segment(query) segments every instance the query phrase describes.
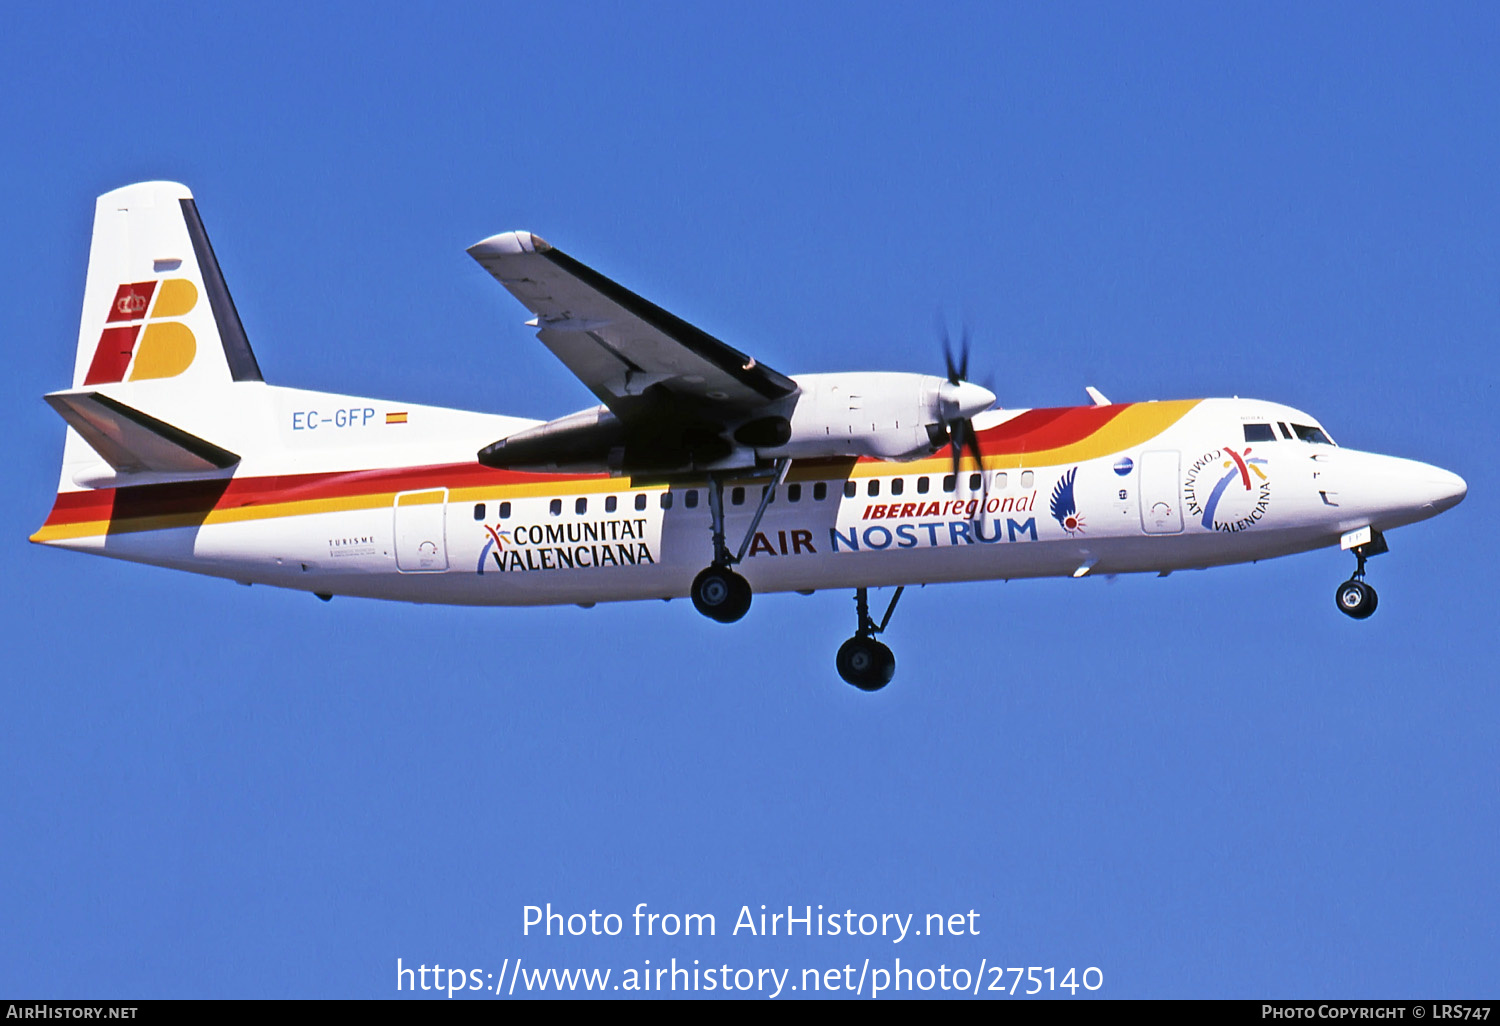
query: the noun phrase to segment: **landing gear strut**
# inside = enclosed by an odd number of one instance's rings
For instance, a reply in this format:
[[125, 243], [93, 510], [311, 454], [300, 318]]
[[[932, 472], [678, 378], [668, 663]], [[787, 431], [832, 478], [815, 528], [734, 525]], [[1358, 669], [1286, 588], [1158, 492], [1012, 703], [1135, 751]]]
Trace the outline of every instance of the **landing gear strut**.
[[1389, 550], [1380, 533], [1375, 532], [1371, 540], [1352, 548], [1357, 560], [1357, 567], [1350, 579], [1339, 585], [1335, 597], [1336, 604], [1339, 610], [1354, 619], [1363, 620], [1372, 615], [1377, 608], [1378, 596], [1374, 588], [1364, 581], [1366, 559]]
[[889, 648], [874, 637], [885, 631], [905, 586], [897, 588], [879, 625], [869, 616], [868, 589], [863, 587], [856, 589], [858, 624], [857, 632], [840, 647], [836, 659], [836, 666], [841, 677], [848, 683], [864, 691], [877, 691], [890, 682], [895, 672], [895, 657]]
[[777, 460], [774, 479], [765, 490], [758, 508], [748, 528], [738, 553], [731, 553], [726, 542], [723, 506], [723, 479], [710, 473], [708, 492], [714, 553], [712, 563], [695, 577], [691, 590], [691, 598], [696, 609], [702, 614], [718, 622], [727, 623], [738, 621], [748, 612], [752, 599], [752, 588], [743, 577], [731, 569], [732, 565], [743, 560], [765, 511], [790, 467], [790, 459]]

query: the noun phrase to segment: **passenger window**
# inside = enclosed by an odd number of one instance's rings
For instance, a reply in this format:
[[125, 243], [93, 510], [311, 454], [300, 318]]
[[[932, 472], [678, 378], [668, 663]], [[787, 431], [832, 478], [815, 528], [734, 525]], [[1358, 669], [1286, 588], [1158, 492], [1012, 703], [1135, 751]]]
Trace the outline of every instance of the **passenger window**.
[[551, 515], [556, 516], [560, 515], [562, 511], [562, 500], [554, 497], [549, 504], [549, 511]]
[[916, 491], [917, 489], [918, 494], [927, 494], [929, 490], [929, 478], [926, 476], [922, 476], [917, 479]]
[[827, 495], [827, 487], [826, 482], [819, 482], [814, 483], [813, 494], [814, 501], [822, 501], [826, 499]]
[[745, 498], [745, 489], [741, 486], [737, 486], [732, 489], [731, 496], [731, 501], [733, 505], [743, 505]]
[[796, 502], [800, 500], [801, 494], [801, 484], [792, 484], [787, 487], [787, 501], [792, 502]]
[[1268, 442], [1276, 440], [1274, 429], [1270, 423], [1252, 423], [1244, 425], [1244, 439], [1246, 443], [1261, 442]]
[[500, 503], [498, 514], [500, 519], [508, 519], [511, 515], [511, 504], [508, 500], [504, 502]]
[[904, 493], [904, 478], [896, 478], [891, 481], [891, 495], [898, 496]]
[[1008, 485], [1008, 474], [1005, 472], [998, 472], [993, 479], [994, 487], [998, 489], [1005, 489]]
[[955, 475], [950, 474], [943, 477], [943, 491], [948, 492], [954, 492], [956, 488], [956, 479]]
[[587, 509], [587, 499], [583, 497], [578, 497], [575, 502], [575, 514], [582, 515], [586, 513]]
[[845, 497], [853, 498], [856, 494], [857, 486], [853, 480], [847, 480], [844, 484], [844, 488], [843, 488]]
[[640, 493], [635, 496], [634, 506], [637, 511], [643, 511], [646, 509], [648, 500], [646, 493]]
[[673, 504], [673, 494], [669, 491], [662, 491], [660, 498], [660, 508], [664, 510], [672, 509]]
[[1034, 471], [1027, 470], [1022, 472], [1020, 479], [1020, 483], [1021, 487], [1029, 488], [1034, 486]]
[[617, 508], [617, 497], [614, 495], [608, 495], [605, 500], [605, 509], [606, 513], [614, 513]]
[[485, 519], [486, 505], [481, 503], [475, 505], [473, 513], [473, 517], [475, 521], [481, 521]]
[[686, 491], [684, 498], [684, 503], [687, 508], [695, 508], [698, 504], [698, 493], [696, 489]]
[[879, 479], [871, 479], [867, 485], [867, 495], [871, 497], [877, 497], [880, 493], [880, 483]]
[[982, 475], [979, 473], [972, 473], [969, 478], [969, 483], [968, 487], [971, 492], [979, 490], [982, 484]]

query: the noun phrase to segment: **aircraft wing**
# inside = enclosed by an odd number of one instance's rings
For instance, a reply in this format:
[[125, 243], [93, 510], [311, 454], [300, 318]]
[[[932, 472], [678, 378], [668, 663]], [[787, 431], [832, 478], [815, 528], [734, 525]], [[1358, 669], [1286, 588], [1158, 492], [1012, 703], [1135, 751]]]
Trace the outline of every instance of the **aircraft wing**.
[[[534, 315], [539, 338], [627, 427], [646, 410], [659, 411], [663, 404], [694, 409], [694, 417], [728, 424], [798, 391], [794, 381], [646, 300], [528, 232], [506, 232], [472, 245], [467, 251]], [[644, 404], [633, 401], [650, 390], [655, 401]]]

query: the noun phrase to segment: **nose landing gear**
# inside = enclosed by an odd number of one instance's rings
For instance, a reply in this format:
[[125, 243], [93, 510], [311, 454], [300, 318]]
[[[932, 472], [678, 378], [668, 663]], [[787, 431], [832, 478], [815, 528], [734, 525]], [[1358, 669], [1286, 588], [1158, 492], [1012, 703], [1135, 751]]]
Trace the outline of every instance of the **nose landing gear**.
[[1374, 588], [1360, 579], [1352, 578], [1340, 585], [1336, 593], [1336, 603], [1340, 611], [1355, 619], [1364, 619], [1372, 615], [1378, 605], [1378, 597]]
[[878, 626], [869, 615], [868, 589], [863, 587], [856, 589], [856, 600], [859, 625], [856, 634], [841, 645], [836, 658], [836, 666], [841, 677], [848, 683], [864, 691], [871, 692], [883, 688], [893, 677], [895, 669], [895, 658], [889, 647], [876, 640], [874, 636], [885, 631], [905, 586], [897, 588], [881, 621]]
[[[1366, 619], [1374, 613], [1378, 604], [1378, 595], [1373, 587], [1364, 581], [1366, 559], [1389, 550], [1380, 532], [1367, 529], [1362, 529], [1369, 532], [1367, 541], [1350, 546], [1357, 559], [1357, 567], [1350, 579], [1339, 585], [1335, 597], [1337, 608], [1347, 616], [1360, 620]], [[1364, 537], [1363, 532], [1354, 532], [1358, 536]]]

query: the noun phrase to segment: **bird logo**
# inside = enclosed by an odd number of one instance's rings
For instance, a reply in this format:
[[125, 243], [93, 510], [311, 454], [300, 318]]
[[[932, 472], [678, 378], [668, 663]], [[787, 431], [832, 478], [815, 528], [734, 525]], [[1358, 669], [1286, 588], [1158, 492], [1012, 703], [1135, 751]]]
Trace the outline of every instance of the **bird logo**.
[[1076, 466], [1061, 476], [1052, 493], [1050, 505], [1050, 513], [1070, 536], [1084, 531], [1084, 519], [1077, 511], [1074, 489], [1077, 470]]

